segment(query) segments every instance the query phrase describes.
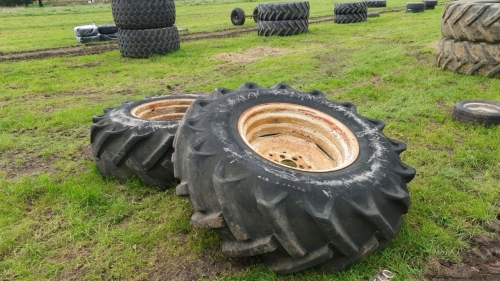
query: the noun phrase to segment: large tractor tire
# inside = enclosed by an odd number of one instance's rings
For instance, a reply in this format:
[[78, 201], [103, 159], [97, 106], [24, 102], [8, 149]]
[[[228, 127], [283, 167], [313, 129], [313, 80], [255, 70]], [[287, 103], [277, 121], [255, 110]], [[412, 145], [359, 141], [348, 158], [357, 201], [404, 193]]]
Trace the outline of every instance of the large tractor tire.
[[175, 24], [176, 15], [175, 10], [175, 5], [173, 0], [112, 0], [111, 5], [113, 18], [117, 27], [123, 29], [145, 29], [169, 27]]
[[259, 20], [257, 23], [257, 31], [259, 36], [287, 36], [296, 35], [308, 32], [308, 20], [303, 19], [301, 20], [293, 20], [271, 21], [267, 21]]
[[353, 104], [331, 102], [319, 91], [299, 92], [284, 84], [264, 88], [252, 83], [245, 83], [235, 90], [218, 88], [204, 100], [194, 101], [181, 122], [174, 146], [174, 172], [181, 182], [176, 189], [177, 195], [188, 197], [194, 209], [191, 221], [192, 227], [213, 228], [221, 235], [222, 251], [229, 256], [261, 256], [268, 267], [280, 274], [290, 273], [318, 265], [329, 271], [338, 270], [358, 262], [369, 254], [382, 248], [396, 235], [403, 223], [402, 215], [407, 212], [410, 205], [407, 183], [415, 176], [415, 170], [402, 162], [399, 156], [406, 148], [405, 144], [388, 138], [382, 132], [384, 122], [366, 118], [358, 114]]
[[152, 186], [163, 190], [169, 188], [174, 180], [172, 157], [173, 149], [172, 145], [179, 123], [190, 104], [196, 99], [205, 97], [200, 95], [170, 95], [164, 96], [147, 98], [139, 101], [127, 102], [116, 108], [105, 108], [104, 114], [93, 116], [93, 123], [90, 129], [91, 150], [99, 172], [106, 177], [114, 177], [119, 181], [123, 183], [135, 176]]
[[269, 3], [259, 4], [258, 9], [258, 19], [264, 21], [276, 21], [291, 20], [308, 19], [309, 17], [310, 7], [309, 2], [293, 2], [273, 3]]
[[334, 14], [334, 22], [336, 23], [343, 24], [354, 23], [363, 22], [367, 20], [368, 14], [366, 13], [362, 13], [358, 14]]
[[171, 27], [151, 29], [140, 29], [136, 30], [132, 29], [119, 29], [118, 34], [118, 44], [121, 55], [125, 57], [140, 58], [146, 58], [155, 55], [163, 55], [180, 49], [180, 41], [176, 25]]
[[447, 69], [454, 72], [470, 75], [476, 74], [483, 75], [490, 77], [500, 77], [500, 44], [480, 43], [465, 41], [459, 41], [442, 38], [439, 43], [437, 66], [443, 69]]
[[338, 3], [334, 3], [334, 14], [339, 15], [350, 14], [354, 14], [367, 13], [367, 2], [342, 2]]
[[442, 20], [441, 31], [443, 36], [449, 39], [496, 43], [500, 43], [500, 0], [495, 3], [473, 2], [458, 1], [447, 3], [442, 16]]

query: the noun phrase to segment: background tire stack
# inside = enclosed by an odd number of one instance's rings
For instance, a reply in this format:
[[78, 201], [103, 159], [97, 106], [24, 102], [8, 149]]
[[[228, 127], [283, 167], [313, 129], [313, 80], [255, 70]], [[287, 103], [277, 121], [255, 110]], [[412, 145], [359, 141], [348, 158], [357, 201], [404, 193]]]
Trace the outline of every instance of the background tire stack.
[[345, 3], [334, 3], [334, 22], [342, 24], [348, 23], [352, 23], [363, 22], [367, 20], [367, 6], [368, 8], [367, 2], [347, 2]]
[[426, 5], [424, 2], [411, 2], [407, 3], [405, 11], [407, 13], [420, 13], [425, 11]]
[[491, 1], [472, 2], [458, 1], [447, 3], [443, 12], [441, 30], [443, 36], [439, 43], [438, 49], [437, 66], [441, 68], [468, 75], [476, 74], [483, 75], [490, 77], [500, 77], [500, 1], [491, 0]]
[[275, 35], [280, 36], [285, 36], [296, 35], [308, 32], [308, 20], [310, 7], [308, 2], [290, 2], [288, 3], [271, 3], [259, 4], [258, 9], [257, 7], [258, 13], [257, 30], [259, 36], [271, 36]]
[[386, 7], [386, 1], [384, 0], [376, 0], [372, 1], [364, 1], [367, 3], [367, 7], [369, 8]]
[[436, 0], [423, 0], [421, 1], [425, 3], [425, 10], [430, 10], [430, 9], [434, 10], [436, 5], [437, 5], [438, 1]]
[[173, 0], [112, 0], [112, 12], [115, 23], [118, 28], [118, 43], [120, 51], [123, 57], [145, 58], [155, 54], [162, 55], [178, 50], [180, 46], [178, 31], [175, 25], [175, 5]]

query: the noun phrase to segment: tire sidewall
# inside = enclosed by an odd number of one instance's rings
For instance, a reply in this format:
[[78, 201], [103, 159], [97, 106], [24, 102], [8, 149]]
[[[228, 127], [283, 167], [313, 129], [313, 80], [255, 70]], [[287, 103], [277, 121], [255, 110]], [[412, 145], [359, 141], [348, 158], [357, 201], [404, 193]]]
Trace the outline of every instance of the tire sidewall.
[[[317, 186], [334, 191], [350, 182], [366, 180], [367, 176], [377, 177], [385, 173], [383, 169], [387, 168], [388, 159], [387, 138], [375, 126], [353, 111], [341, 105], [329, 101], [324, 98], [305, 93], [265, 90], [258, 92], [251, 90], [221, 100], [215, 107], [210, 123], [212, 134], [220, 145], [219, 149], [229, 163], [237, 162], [251, 173], [264, 180], [279, 182], [289, 185], [299, 182], [303, 192]], [[237, 127], [239, 118], [244, 111], [253, 106], [272, 102], [279, 102], [296, 104], [309, 107], [327, 114], [342, 122], [355, 135], [359, 145], [359, 154], [355, 161], [347, 167], [336, 171], [324, 172], [308, 172], [284, 167], [265, 159], [249, 148], [239, 134]]]

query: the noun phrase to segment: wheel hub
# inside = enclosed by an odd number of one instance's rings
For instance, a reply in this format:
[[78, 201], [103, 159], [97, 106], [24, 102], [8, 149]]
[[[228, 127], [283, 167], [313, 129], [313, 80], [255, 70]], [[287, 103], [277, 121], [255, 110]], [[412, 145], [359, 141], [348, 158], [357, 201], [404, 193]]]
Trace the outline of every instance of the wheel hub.
[[320, 111], [301, 105], [285, 103], [268, 103], [255, 106], [248, 109], [241, 115], [238, 121], [238, 132], [243, 141], [255, 152], [263, 158], [285, 167], [298, 170], [312, 172], [325, 172], [343, 169], [353, 163], [359, 154], [359, 145], [355, 136], [342, 122]]
[[141, 119], [156, 121], [181, 120], [183, 117], [189, 106], [195, 99], [189, 99], [186, 98], [182, 99], [166, 99], [153, 101], [139, 105], [133, 108], [130, 112], [134, 117]]
[[500, 107], [492, 104], [482, 103], [468, 103], [464, 105], [464, 107], [470, 110], [479, 112], [490, 113], [500, 113]]

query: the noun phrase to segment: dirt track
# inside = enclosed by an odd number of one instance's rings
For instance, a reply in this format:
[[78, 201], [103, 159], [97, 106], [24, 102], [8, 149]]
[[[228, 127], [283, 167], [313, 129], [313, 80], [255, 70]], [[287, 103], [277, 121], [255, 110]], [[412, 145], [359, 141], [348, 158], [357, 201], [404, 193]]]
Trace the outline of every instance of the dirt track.
[[[105, 52], [118, 49], [118, 46], [116, 42], [105, 42], [107, 43], [102, 43], [83, 45], [63, 47], [43, 49], [0, 53], [0, 62], [7, 61], [20, 61], [41, 59], [65, 56], [77, 56], [102, 53]], [[234, 28], [214, 31], [212, 32], [203, 32], [184, 34], [180, 34], [180, 41], [184, 42], [203, 39], [233, 37], [245, 33], [256, 31], [256, 27], [248, 27], [244, 28]], [[334, 20], [332, 16], [325, 17], [309, 18], [309, 23], [316, 23]]]
[[[31, 50], [0, 53], [0, 62], [7, 61], [22, 61], [67, 56], [79, 56], [92, 54], [96, 54], [118, 49], [118, 46], [116, 42], [109, 42], [105, 43], [101, 43], [53, 48]], [[244, 28], [234, 28], [214, 31], [212, 32], [201, 32], [185, 34], [180, 34], [180, 41], [185, 42], [202, 39], [234, 37], [240, 34], [256, 31], [256, 27], [248, 27]], [[309, 21], [310, 24], [318, 23], [333, 20], [333, 16], [321, 16], [323, 17], [310, 18]], [[397, 12], [405, 9], [392, 9], [379, 11], [380, 13]]]

